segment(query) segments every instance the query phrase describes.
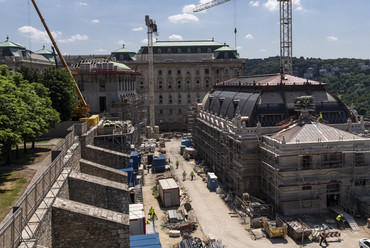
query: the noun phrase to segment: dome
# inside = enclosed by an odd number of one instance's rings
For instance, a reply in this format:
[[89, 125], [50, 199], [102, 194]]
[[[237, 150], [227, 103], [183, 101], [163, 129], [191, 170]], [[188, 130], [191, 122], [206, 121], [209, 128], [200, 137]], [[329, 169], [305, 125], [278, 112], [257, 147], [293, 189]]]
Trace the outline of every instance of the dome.
[[348, 109], [342, 101], [332, 93], [326, 91], [323, 83], [289, 75], [286, 75], [282, 78], [280, 74], [274, 75], [264, 75], [245, 77], [240, 77], [218, 84], [204, 97], [203, 102], [204, 109], [209, 112], [231, 119], [238, 113], [247, 122], [246, 126], [256, 126], [258, 122], [263, 126], [274, 126], [297, 116], [296, 105], [296, 99], [307, 95], [312, 101], [313, 108], [310, 112], [311, 115], [317, 116], [321, 113], [323, 119], [329, 124], [346, 123], [349, 118], [353, 118]]
[[116, 50], [111, 53], [111, 58], [115, 58], [117, 61], [130, 60], [136, 60], [135, 55], [136, 53], [128, 49], [126, 49], [124, 43], [122, 47], [122, 48]]

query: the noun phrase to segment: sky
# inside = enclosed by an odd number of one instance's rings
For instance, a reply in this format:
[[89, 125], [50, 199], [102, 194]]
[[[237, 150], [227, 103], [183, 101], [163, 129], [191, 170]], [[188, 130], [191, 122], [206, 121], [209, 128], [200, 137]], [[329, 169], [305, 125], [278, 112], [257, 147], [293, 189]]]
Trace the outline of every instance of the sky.
[[[279, 55], [280, 30], [279, 23], [279, 5], [277, 0], [232, 0], [196, 14], [192, 11], [195, 6], [211, 0], [65, 0], [35, 0], [63, 55], [94, 54], [108, 54], [120, 48], [125, 44], [125, 48], [137, 52], [142, 45], [147, 45], [147, 29], [145, 25], [145, 15], [149, 15], [157, 24], [159, 36], [154, 37], [160, 41], [177, 40], [209, 40], [213, 38], [218, 42], [227, 44], [233, 48], [237, 48], [241, 58], [266, 58]], [[370, 0], [293, 0], [293, 56], [309, 58], [355, 58], [370, 59]], [[30, 50], [35, 51], [42, 49], [43, 45], [50, 51], [51, 43], [39, 18], [34, 8], [31, 0], [0, 0], [0, 42], [5, 41], [8, 35], [10, 41], [20, 44]], [[235, 26], [238, 31], [235, 39], [234, 30]]]

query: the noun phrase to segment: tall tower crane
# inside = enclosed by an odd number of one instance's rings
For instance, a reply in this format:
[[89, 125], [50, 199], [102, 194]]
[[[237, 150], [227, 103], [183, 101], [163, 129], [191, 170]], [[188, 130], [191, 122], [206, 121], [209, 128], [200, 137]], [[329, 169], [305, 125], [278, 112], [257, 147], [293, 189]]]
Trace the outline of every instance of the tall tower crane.
[[282, 74], [292, 74], [292, 0], [278, 0], [280, 3], [280, 65]]
[[[282, 74], [292, 74], [292, 0], [277, 0], [280, 4], [280, 66]], [[231, 0], [213, 0], [203, 4], [198, 5], [194, 7], [193, 12], [199, 12], [208, 9], [226, 2]]]
[[150, 124], [151, 134], [155, 134], [155, 120], [154, 101], [154, 81], [153, 60], [153, 33], [157, 36], [158, 36], [156, 23], [151, 19], [150, 20], [149, 15], [145, 15], [145, 23], [147, 27], [148, 41], [148, 54], [149, 76], [149, 104]]

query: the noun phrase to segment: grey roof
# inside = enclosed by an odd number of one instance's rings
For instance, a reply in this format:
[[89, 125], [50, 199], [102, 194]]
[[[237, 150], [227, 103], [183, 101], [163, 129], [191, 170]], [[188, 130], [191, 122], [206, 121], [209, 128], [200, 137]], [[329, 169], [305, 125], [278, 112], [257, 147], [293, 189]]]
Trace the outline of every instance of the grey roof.
[[313, 115], [317, 115], [321, 112], [324, 120], [329, 124], [342, 123], [346, 123], [349, 118], [353, 118], [344, 103], [336, 96], [325, 90], [323, 83], [293, 76], [287, 75], [282, 79], [280, 74], [276, 75], [265, 75], [245, 77], [240, 77], [217, 84], [210, 93], [206, 95], [202, 102], [205, 110], [224, 117], [226, 116], [230, 119], [234, 118], [238, 110], [243, 117], [248, 117], [247, 126], [256, 126], [258, 122], [263, 126], [275, 126], [284, 121], [291, 118], [295, 119], [299, 116], [295, 109], [295, 101], [297, 97], [309, 95], [313, 97], [313, 103], [315, 107]]
[[123, 47], [112, 52], [112, 54], [115, 53], [136, 53], [132, 51], [124, 47], [126, 46], [124, 44]]
[[319, 142], [317, 141], [324, 142], [347, 141], [362, 140], [370, 140], [367, 138], [363, 137], [332, 127], [319, 122], [311, 121], [304, 122], [298, 122], [289, 126], [281, 131], [273, 135], [272, 138], [276, 140], [283, 141], [284, 138], [286, 144], [308, 143]]
[[0, 47], [5, 48], [19, 48], [24, 49], [26, 48], [20, 45], [10, 41], [8, 39], [5, 41], [0, 43]]

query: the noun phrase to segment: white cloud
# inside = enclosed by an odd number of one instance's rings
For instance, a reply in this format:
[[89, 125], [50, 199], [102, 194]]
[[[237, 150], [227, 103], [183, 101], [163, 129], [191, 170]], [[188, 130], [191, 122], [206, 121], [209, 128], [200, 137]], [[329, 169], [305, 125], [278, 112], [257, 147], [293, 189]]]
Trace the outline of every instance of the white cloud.
[[268, 0], [267, 2], [263, 4], [265, 8], [266, 8], [271, 12], [278, 10], [279, 6], [279, 5], [278, 1], [274, 0]]
[[238, 50], [242, 50], [242, 47], [241, 46], [237, 46], [236, 50], [237, 49]]
[[256, 1], [250, 1], [249, 4], [254, 7], [258, 7], [260, 3], [259, 2], [258, 0]]
[[105, 49], [99, 49], [95, 50], [95, 52], [104, 53], [102, 52], [107, 52], [107, 50]]
[[265, 49], [260, 49], [259, 52], [264, 53], [268, 51]]
[[136, 28], [132, 28], [132, 31], [141, 31], [144, 29], [142, 27], [138, 27]]
[[82, 6], [86, 6], [89, 5], [85, 2], [78, 2], [75, 4]]
[[183, 37], [180, 35], [172, 34], [172, 35], [168, 37], [169, 41], [179, 41], [183, 40]]
[[251, 34], [247, 34], [245, 37], [245, 39], [250, 40], [254, 39], [253, 35]]
[[196, 16], [192, 14], [186, 13], [182, 13], [184, 14], [180, 14], [167, 17], [169, 18], [167, 19], [173, 23], [187, 23], [198, 22], [199, 20], [200, 19]]
[[76, 35], [72, 35], [70, 38], [66, 39], [59, 39], [58, 41], [62, 43], [69, 43], [74, 42], [80, 40], [88, 40], [88, 36], [87, 35], [83, 35], [77, 34]]
[[185, 5], [182, 10], [183, 13], [192, 13], [194, 8], [195, 8], [196, 5], [192, 4], [188, 5]]
[[[46, 31], [42, 31], [35, 28], [31, 26], [24, 26], [19, 28], [18, 29], [18, 33], [25, 37], [30, 38], [32, 42], [49, 43], [51, 43], [50, 39]], [[54, 38], [54, 39], [59, 37], [63, 34], [61, 32], [57, 31], [58, 32], [53, 31], [51, 32]]]
[[101, 22], [97, 19], [93, 19], [92, 21], [91, 19], [91, 23], [99, 23]]
[[329, 41], [337, 41], [338, 39], [338, 37], [332, 36], [328, 36], [327, 39]]

